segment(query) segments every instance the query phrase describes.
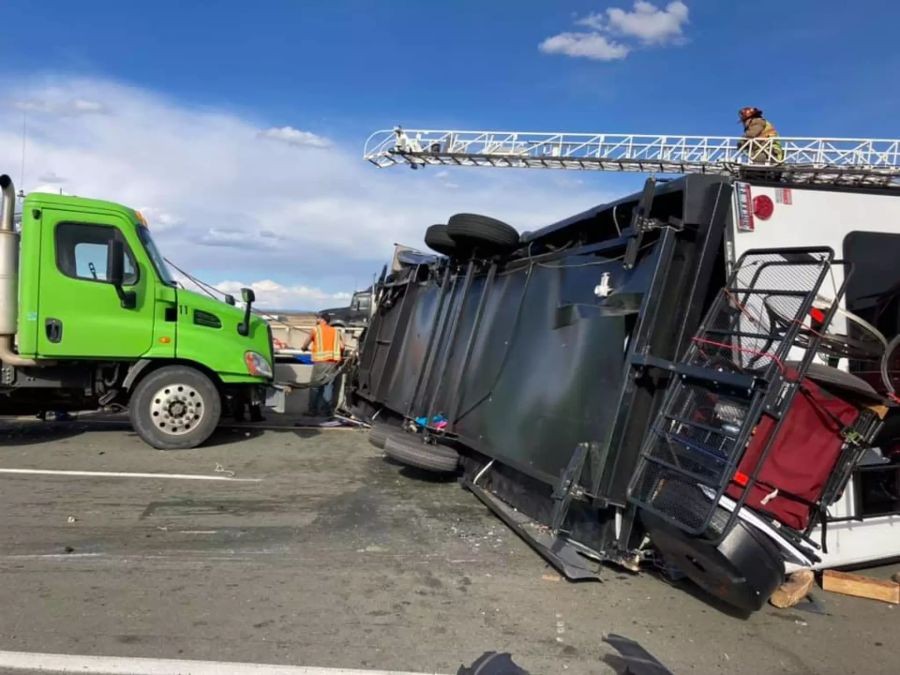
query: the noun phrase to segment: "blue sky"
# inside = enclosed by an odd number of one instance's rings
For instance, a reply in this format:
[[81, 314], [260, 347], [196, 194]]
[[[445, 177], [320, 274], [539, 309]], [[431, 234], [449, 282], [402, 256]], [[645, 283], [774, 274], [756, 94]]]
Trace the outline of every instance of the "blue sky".
[[[358, 160], [364, 139], [373, 130], [390, 126], [737, 135], [736, 108], [751, 104], [762, 107], [784, 136], [895, 137], [899, 95], [894, 84], [900, 65], [896, 39], [900, 10], [894, 2], [766, 1], [739, 3], [705, 0], [647, 3], [458, 0], [454, 2], [275, 1], [245, 2], [11, 2], [3, 3], [8, 29], [0, 46], [4, 66], [1, 159], [17, 175], [22, 113], [29, 115], [27, 189], [47, 181], [74, 193], [125, 201], [162, 215], [161, 245], [210, 281], [251, 283], [266, 280], [295, 291], [272, 296], [278, 300], [318, 306], [364, 282], [399, 238], [419, 244], [424, 227], [457, 211], [482, 209], [525, 230], [634, 188], [642, 179], [635, 176], [461, 170], [447, 174], [372, 169]], [[273, 143], [227, 147], [231, 139], [285, 126], [324, 140], [328, 149], [255, 135]], [[164, 174], [180, 185], [171, 192], [157, 178]], [[245, 243], [241, 230], [254, 233]]]

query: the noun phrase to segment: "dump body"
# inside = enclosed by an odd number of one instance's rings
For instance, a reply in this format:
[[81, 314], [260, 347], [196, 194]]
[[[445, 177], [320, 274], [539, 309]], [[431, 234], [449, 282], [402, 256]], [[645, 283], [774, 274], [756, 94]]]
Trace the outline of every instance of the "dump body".
[[[749, 249], [804, 246], [831, 249], [840, 257], [869, 228], [900, 238], [900, 201], [895, 190], [834, 190], [765, 183], [746, 184], [713, 176], [691, 176], [656, 186], [648, 207], [639, 194], [584, 212], [526, 236], [514, 253], [469, 261], [440, 258], [408, 265], [398, 279], [380, 289], [381, 301], [364, 340], [350, 396], [358, 413], [408, 427], [415, 421], [425, 436], [460, 451], [465, 484], [571, 578], [583, 578], [582, 564], [559, 552], [566, 548], [633, 567], [645, 554], [641, 546], [646, 530], [628, 492], [645, 436], [659, 409], [670, 377], [659, 365], [678, 361], [740, 254]], [[891, 514], [881, 514], [867, 531], [860, 523], [837, 524], [839, 535], [829, 531], [830, 559], [868, 559], [900, 554], [900, 545], [886, 530], [896, 525], [899, 501]], [[773, 534], [741, 521], [740, 540], [731, 549], [753, 551], [744, 557], [772, 570], [765, 584], [776, 578], [782, 552], [772, 542]], [[872, 292], [889, 293], [900, 277], [894, 270], [865, 285]], [[847, 501], [857, 478], [837, 507], [841, 513], [859, 513]], [[841, 546], [853, 529], [861, 535], [859, 547]], [[891, 267], [887, 255], [857, 264]], [[841, 287], [843, 267], [836, 267], [828, 282]], [[900, 332], [896, 324], [883, 323], [888, 340]], [[880, 209], [877, 218], [861, 218], [869, 207]], [[522, 525], [522, 517], [547, 529]], [[887, 468], [900, 473], [900, 460]], [[742, 590], [745, 599], [759, 590]], [[747, 225], [748, 207], [755, 221]], [[847, 321], [835, 319], [838, 331]]]
[[[657, 382], [637, 382], [629, 373], [634, 356], [649, 353], [665, 358], [675, 356], [701, 317], [711, 287], [718, 287], [724, 269], [722, 239], [729, 213], [731, 183], [714, 177], [692, 177], [659, 186], [650, 215], [662, 222], [677, 221], [683, 236], [672, 226], [647, 230], [631, 270], [622, 265], [629, 239], [625, 231], [639, 196], [580, 214], [532, 234], [519, 254], [497, 262], [494, 272], [486, 262], [469, 274], [466, 264], [426, 271], [421, 265], [405, 286], [397, 289], [389, 311], [377, 313], [362, 345], [356, 398], [361, 411], [381, 409], [400, 416], [443, 415], [449, 419], [448, 432], [469, 449], [500, 462], [510, 481], [497, 488], [511, 505], [533, 517], [546, 520], [555, 503], [551, 497], [581, 443], [590, 445], [579, 479], [580, 489], [594, 498], [572, 503], [572, 528], [586, 528], [581, 537], [600, 551], [628, 550], [630, 532], [615, 533], [606, 527], [615, 517], [615, 507], [626, 508], [626, 490], [642, 436], [661, 390]], [[614, 292], [600, 298], [596, 290], [604, 278]]]

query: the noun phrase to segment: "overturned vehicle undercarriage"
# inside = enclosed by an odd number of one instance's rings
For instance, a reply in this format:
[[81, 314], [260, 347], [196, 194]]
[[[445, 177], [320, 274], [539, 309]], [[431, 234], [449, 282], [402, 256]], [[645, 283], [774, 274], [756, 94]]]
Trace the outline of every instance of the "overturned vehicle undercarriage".
[[[880, 444], [884, 417], [893, 415], [892, 351], [897, 319], [880, 342], [860, 333], [859, 325], [876, 328], [845, 309], [851, 262], [839, 250], [843, 237], [808, 238], [809, 245], [782, 245], [776, 237], [739, 240], [750, 231], [741, 208], [750, 188], [721, 177], [693, 176], [657, 185], [651, 178], [643, 192], [580, 214], [523, 237], [499, 221], [464, 213], [428, 230], [425, 241], [439, 256], [401, 251], [376, 288], [377, 311], [360, 345], [359, 362], [350, 379], [348, 401], [357, 415], [372, 421], [371, 440], [397, 461], [431, 471], [462, 472], [462, 483], [569, 579], [597, 578], [603, 561], [635, 570], [651, 562], [686, 576], [726, 602], [745, 611], [757, 610], [783, 580], [786, 568], [822, 566], [830, 506], [847, 497], [864, 456]], [[898, 527], [899, 501], [878, 514], [878, 526]], [[878, 449], [879, 465], [900, 475], [900, 458]], [[885, 280], [882, 296], [891, 300], [897, 278]], [[865, 520], [857, 512], [843, 522]]]

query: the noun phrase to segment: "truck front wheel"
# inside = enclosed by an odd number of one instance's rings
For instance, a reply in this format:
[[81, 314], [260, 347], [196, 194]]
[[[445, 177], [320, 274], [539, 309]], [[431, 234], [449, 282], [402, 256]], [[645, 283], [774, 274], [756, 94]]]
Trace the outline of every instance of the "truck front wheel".
[[137, 434], [148, 444], [158, 449], [182, 449], [193, 448], [203, 443], [213, 432], [218, 425], [221, 414], [221, 397], [215, 384], [203, 373], [191, 367], [177, 365], [163, 367], [151, 372], [138, 383], [130, 400], [129, 411], [132, 425]]

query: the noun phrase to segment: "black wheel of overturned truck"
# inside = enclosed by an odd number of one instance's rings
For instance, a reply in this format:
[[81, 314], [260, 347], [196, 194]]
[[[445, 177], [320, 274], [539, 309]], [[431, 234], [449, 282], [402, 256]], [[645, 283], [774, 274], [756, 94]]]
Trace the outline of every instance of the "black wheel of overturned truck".
[[448, 220], [447, 229], [448, 235], [456, 242], [478, 250], [484, 253], [505, 252], [516, 248], [519, 244], [519, 235], [515, 228], [499, 220], [482, 215], [462, 213], [454, 215]]
[[373, 424], [368, 433], [368, 441], [374, 446], [380, 449], [384, 448], [387, 437], [392, 433], [393, 429], [387, 425], [383, 424]]
[[452, 473], [457, 470], [459, 463], [459, 454], [451, 448], [440, 445], [429, 445], [422, 442], [420, 437], [411, 434], [393, 433], [388, 436], [384, 444], [385, 454], [390, 458], [402, 464], [437, 473]]
[[219, 423], [222, 403], [218, 388], [205, 374], [191, 367], [178, 365], [164, 367], [150, 373], [138, 383], [131, 397], [129, 411], [132, 426], [138, 435], [147, 443], [157, 449], [186, 449], [196, 447], [208, 439]]
[[427, 246], [436, 252], [452, 258], [457, 258], [463, 253], [462, 249], [456, 241], [448, 235], [447, 225], [443, 224], [436, 224], [428, 227], [425, 233], [424, 240]]

